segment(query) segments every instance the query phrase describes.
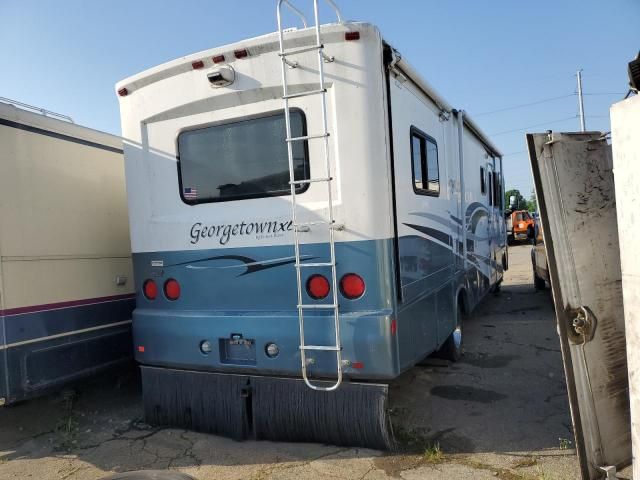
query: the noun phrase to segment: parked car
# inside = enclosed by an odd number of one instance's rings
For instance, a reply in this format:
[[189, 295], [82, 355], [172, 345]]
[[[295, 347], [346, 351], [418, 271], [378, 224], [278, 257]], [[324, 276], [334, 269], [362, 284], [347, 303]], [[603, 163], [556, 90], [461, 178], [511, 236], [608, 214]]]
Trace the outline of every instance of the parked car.
[[536, 290], [541, 290], [545, 289], [547, 283], [551, 285], [548, 269], [546, 251], [543, 238], [542, 227], [539, 216], [538, 215], [534, 222], [530, 237], [533, 245], [531, 252], [532, 265], [534, 286]]

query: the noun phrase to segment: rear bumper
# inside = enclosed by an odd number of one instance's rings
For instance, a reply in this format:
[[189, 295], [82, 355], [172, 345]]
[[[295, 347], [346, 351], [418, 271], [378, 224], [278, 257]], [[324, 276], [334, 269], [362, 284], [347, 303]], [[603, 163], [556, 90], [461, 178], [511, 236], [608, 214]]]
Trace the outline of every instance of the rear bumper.
[[[143, 365], [216, 372], [290, 376], [299, 377], [301, 372], [298, 317], [296, 312], [228, 312], [162, 311], [147, 309], [135, 309], [133, 316], [133, 329], [136, 360]], [[341, 314], [342, 358], [362, 368], [344, 367], [344, 373], [347, 378], [372, 379], [393, 379], [399, 374], [396, 350], [396, 336], [391, 333], [391, 311], [377, 311]], [[310, 345], [334, 345], [333, 316], [307, 314], [305, 318], [305, 344]], [[336, 356], [334, 352], [308, 351], [307, 358], [313, 358], [315, 363], [309, 367], [310, 376], [336, 378]], [[274, 359], [267, 356], [265, 346], [274, 342], [279, 348], [279, 353]], [[203, 340], [211, 344], [211, 350], [207, 355], [200, 350]], [[231, 336], [241, 337], [240, 345], [230, 345]]]

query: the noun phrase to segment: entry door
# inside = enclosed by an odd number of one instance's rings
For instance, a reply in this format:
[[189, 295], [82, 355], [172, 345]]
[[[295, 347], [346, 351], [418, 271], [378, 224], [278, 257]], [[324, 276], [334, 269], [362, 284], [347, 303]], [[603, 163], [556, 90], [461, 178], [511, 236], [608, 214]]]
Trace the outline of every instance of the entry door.
[[631, 443], [627, 363], [615, 194], [610, 146], [599, 132], [576, 133], [528, 134], [527, 140], [541, 218], [559, 333], [577, 449], [583, 479], [603, 478], [602, 468], [627, 465], [631, 462]]

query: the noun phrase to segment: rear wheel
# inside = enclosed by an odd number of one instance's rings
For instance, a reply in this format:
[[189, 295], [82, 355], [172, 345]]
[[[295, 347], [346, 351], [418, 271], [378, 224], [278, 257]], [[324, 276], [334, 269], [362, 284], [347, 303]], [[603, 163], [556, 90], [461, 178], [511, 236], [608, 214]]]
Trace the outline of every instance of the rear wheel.
[[442, 346], [438, 351], [438, 356], [447, 360], [454, 362], [458, 361], [461, 358], [463, 350], [463, 332], [464, 306], [460, 297], [456, 311], [456, 325], [453, 331]]

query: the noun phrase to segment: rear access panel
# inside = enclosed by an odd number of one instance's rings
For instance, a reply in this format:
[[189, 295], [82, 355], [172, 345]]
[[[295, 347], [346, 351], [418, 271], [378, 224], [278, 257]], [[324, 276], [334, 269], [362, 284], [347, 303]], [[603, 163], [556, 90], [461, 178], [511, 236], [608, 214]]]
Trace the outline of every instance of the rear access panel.
[[615, 195], [610, 147], [600, 132], [583, 133], [551, 133], [526, 135], [540, 212], [555, 306], [577, 450], [583, 479], [602, 478], [604, 467], [621, 467], [631, 463], [631, 449], [627, 366]]

